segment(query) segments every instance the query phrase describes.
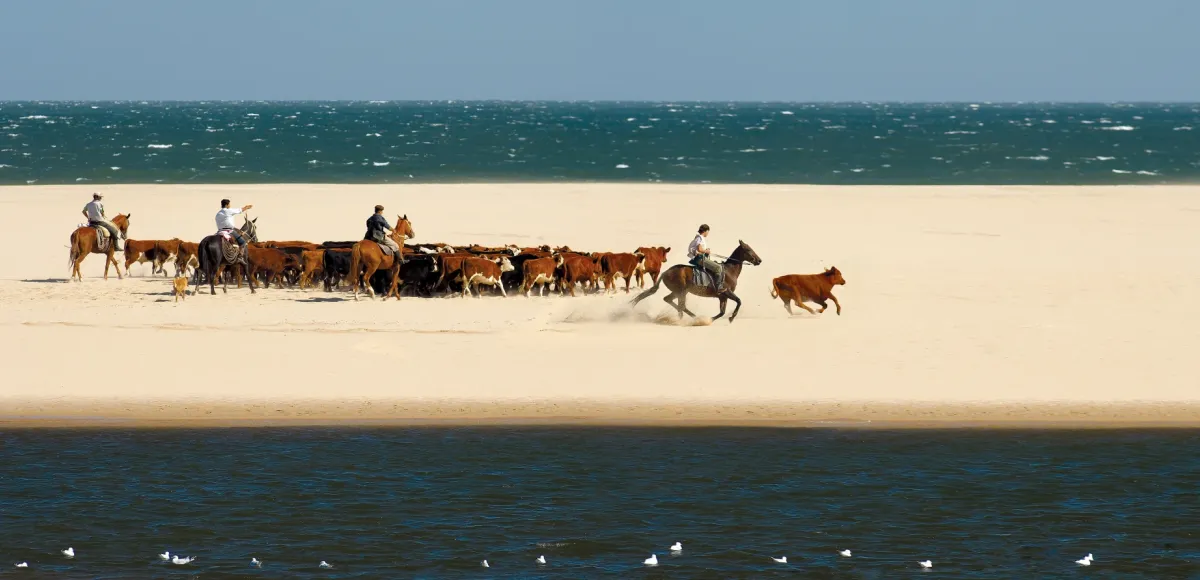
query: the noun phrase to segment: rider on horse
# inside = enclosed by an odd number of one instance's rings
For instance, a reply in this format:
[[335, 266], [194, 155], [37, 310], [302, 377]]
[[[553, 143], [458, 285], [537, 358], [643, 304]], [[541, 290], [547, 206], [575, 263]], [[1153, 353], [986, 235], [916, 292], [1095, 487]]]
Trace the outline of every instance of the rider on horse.
[[391, 225], [382, 214], [385, 208], [381, 204], [374, 207], [375, 213], [366, 220], [367, 230], [363, 240], [370, 240], [375, 242], [390, 249], [394, 255], [399, 256], [401, 251], [399, 245], [388, 235], [394, 231]]
[[221, 199], [221, 210], [216, 214], [215, 219], [219, 234], [221, 231], [229, 231], [235, 239], [241, 249], [242, 254], [245, 255], [246, 245], [246, 240], [242, 233], [234, 224], [233, 216], [240, 214], [252, 208], [252, 205], [246, 205], [239, 209], [230, 208], [230, 199]]
[[722, 288], [724, 280], [724, 270], [722, 266], [714, 261], [708, 256], [712, 253], [705, 243], [705, 239], [711, 230], [707, 224], [702, 224], [699, 228], [696, 237], [690, 244], [688, 248], [689, 263], [694, 266], [702, 268], [712, 273], [718, 290]]
[[121, 232], [106, 216], [101, 200], [104, 196], [100, 193], [93, 193], [93, 200], [84, 206], [83, 214], [88, 220], [88, 225], [92, 227], [103, 228], [108, 231], [113, 242], [115, 251], [123, 251], [121, 243]]

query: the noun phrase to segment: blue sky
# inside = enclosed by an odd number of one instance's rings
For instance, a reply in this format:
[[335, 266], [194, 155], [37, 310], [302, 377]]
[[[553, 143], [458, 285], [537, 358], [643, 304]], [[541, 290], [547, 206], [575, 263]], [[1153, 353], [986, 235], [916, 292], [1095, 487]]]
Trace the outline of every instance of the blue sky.
[[0, 0], [0, 99], [461, 99], [883, 101], [1148, 100], [1200, 101], [1200, 0], [353, 0]]

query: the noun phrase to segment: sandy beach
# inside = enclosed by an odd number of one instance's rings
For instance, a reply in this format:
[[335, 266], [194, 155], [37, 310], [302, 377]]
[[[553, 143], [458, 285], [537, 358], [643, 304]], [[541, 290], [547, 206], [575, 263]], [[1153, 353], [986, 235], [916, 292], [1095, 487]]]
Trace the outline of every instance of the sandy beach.
[[[0, 238], [7, 249], [0, 275], [0, 338], [5, 376], [0, 392], [0, 427], [55, 425], [174, 425], [528, 423], [729, 425], [1020, 426], [1200, 425], [1200, 374], [1194, 352], [1200, 328], [1200, 186], [1108, 187], [868, 187], [566, 184], [434, 185], [104, 186], [108, 213], [132, 213], [130, 238], [197, 240], [210, 233], [220, 198], [254, 204], [261, 240], [359, 240], [374, 203], [385, 204], [389, 219], [406, 212], [422, 242], [572, 246], [584, 250], [630, 251], [642, 245], [671, 246], [668, 263], [680, 263], [697, 224], [710, 223], [713, 250], [726, 255], [742, 238], [765, 260], [742, 274], [737, 293], [745, 302], [736, 323], [670, 324], [659, 319], [669, 309], [657, 296], [630, 310], [626, 294], [561, 298], [350, 300], [348, 293], [297, 289], [239, 290], [172, 301], [169, 279], [151, 277], [149, 264], [134, 265], [130, 278], [100, 280], [104, 258], [94, 254], [83, 263], [84, 282], [67, 283], [67, 241], [93, 188], [89, 186], [0, 187]], [[832, 264], [843, 272], [848, 284], [835, 290], [844, 312], [791, 316], [768, 294], [773, 276], [817, 272]], [[716, 314], [717, 301], [694, 298], [688, 304], [700, 314]]]

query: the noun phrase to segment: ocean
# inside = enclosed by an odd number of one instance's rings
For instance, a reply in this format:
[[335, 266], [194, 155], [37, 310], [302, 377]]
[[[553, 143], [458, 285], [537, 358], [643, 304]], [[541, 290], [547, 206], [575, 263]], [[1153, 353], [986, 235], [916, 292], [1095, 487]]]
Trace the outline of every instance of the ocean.
[[[15, 578], [775, 578], [996, 578], [1200, 578], [1200, 456], [1200, 430], [907, 430], [676, 428], [365, 428], [133, 429], [0, 430], [0, 575]], [[159, 558], [166, 551], [196, 561], [176, 566]], [[1091, 552], [1095, 560], [1086, 568], [1074, 563]], [[59, 552], [69, 546], [76, 552], [70, 560]], [[654, 553], [658, 567], [642, 565]]]
[[1191, 182], [1200, 176], [1200, 104], [883, 104], [491, 102], [363, 102], [0, 102], [0, 184], [215, 183], [371, 183], [604, 181], [609, 182], [884, 184], [1141, 184]]

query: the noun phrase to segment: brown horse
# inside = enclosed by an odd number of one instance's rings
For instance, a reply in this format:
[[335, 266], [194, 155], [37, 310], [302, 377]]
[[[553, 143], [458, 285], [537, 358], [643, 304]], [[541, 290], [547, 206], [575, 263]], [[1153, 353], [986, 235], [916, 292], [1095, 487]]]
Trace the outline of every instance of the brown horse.
[[[71, 270], [71, 279], [81, 281], [80, 265], [87, 255], [93, 253], [106, 255], [104, 279], [107, 280], [110, 263], [115, 268], [118, 278], [121, 279], [120, 266], [114, 257], [115, 240], [109, 240], [105, 251], [101, 251], [99, 247], [96, 229], [91, 226], [84, 226], [76, 229], [70, 236], [70, 248], [69, 266]], [[110, 221], [120, 230], [122, 237], [126, 237], [128, 232], [130, 214], [119, 214]]]
[[724, 284], [726, 289], [718, 294], [709, 287], [692, 284], [692, 264], [677, 264], [662, 273], [651, 289], [639, 294], [631, 303], [635, 306], [641, 301], [657, 292], [661, 283], [665, 283], [671, 293], [663, 300], [676, 308], [681, 319], [685, 312], [692, 317], [697, 316], [685, 307], [688, 293], [703, 297], [719, 298], [720, 311], [712, 320], [717, 320], [725, 315], [727, 302], [731, 298], [735, 303], [735, 308], [729, 319], [732, 324], [741, 307], [741, 301], [734, 293], [744, 262], [758, 266], [763, 261], [750, 246], [739, 240], [739, 245], [724, 262]]
[[[403, 261], [400, 254], [390, 256], [384, 255], [378, 243], [372, 240], [362, 240], [352, 245], [349, 278], [354, 294], [354, 299], [358, 301], [358, 291], [360, 283], [364, 284], [371, 297], [375, 297], [374, 289], [370, 286], [370, 281], [375, 272], [381, 268], [390, 271], [391, 281], [389, 289], [385, 295], [384, 300], [393, 295], [399, 300], [398, 285], [400, 267]], [[402, 250], [406, 239], [415, 237], [412, 225], [406, 215], [400, 216], [390, 237]]]

